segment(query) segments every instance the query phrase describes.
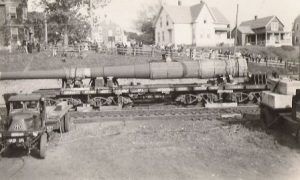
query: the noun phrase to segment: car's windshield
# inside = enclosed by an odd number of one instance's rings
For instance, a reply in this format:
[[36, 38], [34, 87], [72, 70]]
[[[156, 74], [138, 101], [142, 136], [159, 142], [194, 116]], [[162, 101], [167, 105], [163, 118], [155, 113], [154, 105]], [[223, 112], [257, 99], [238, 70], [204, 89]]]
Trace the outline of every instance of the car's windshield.
[[38, 103], [35, 101], [28, 101], [27, 103], [26, 101], [27, 109], [37, 109], [38, 107]]
[[16, 102], [11, 102], [12, 109], [16, 110], [17, 109], [23, 109], [23, 103], [19, 101], [14, 101]]

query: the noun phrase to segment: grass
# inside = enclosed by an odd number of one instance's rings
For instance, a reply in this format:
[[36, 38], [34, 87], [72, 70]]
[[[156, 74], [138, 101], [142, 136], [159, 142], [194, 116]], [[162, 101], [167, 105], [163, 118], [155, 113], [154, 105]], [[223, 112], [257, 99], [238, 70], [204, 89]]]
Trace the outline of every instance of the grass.
[[27, 54], [22, 53], [8, 54], [10, 53], [1, 52], [0, 61], [0, 71], [8, 72], [9, 71], [15, 71], [34, 70], [46, 70], [66, 68], [75, 67], [86, 67], [105, 66], [124, 65], [131, 64], [135, 64], [146, 63], [152, 61], [158, 61], [150, 57], [124, 56], [109, 55], [101, 54], [97, 54], [93, 52], [86, 52], [80, 57], [64, 57], [58, 56], [54, 57], [48, 52], [35, 53], [26, 55]]

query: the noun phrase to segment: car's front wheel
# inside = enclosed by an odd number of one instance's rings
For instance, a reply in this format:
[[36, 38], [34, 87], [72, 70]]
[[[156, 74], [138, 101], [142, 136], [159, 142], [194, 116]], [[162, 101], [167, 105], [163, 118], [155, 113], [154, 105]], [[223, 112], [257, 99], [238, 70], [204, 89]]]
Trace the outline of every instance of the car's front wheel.
[[47, 134], [45, 133], [44, 132], [40, 138], [39, 145], [39, 155], [41, 159], [44, 159], [46, 157], [47, 141]]

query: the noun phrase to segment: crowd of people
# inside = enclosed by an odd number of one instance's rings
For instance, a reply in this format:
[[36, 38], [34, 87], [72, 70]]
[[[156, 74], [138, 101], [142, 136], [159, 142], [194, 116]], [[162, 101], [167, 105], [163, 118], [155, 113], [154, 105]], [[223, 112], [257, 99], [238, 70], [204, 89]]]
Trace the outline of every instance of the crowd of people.
[[[284, 62], [282, 57], [271, 57], [257, 53], [252, 53], [240, 51], [235, 53], [228, 49], [214, 49], [210, 48], [210, 49], [205, 48], [199, 49], [189, 47], [182, 45], [176, 45], [171, 44], [167, 45], [160, 45], [152, 46], [152, 51], [155, 49], [161, 51], [163, 60], [168, 56], [172, 57], [173, 53], [178, 53], [178, 56], [182, 54], [189, 57], [193, 58], [199, 54], [201, 55], [206, 54], [210, 58], [215, 58], [220, 56], [227, 57], [234, 56], [238, 56], [244, 58], [248, 62], [253, 62], [257, 63], [266, 62], [266, 63], [270, 60], [276, 60], [280, 63]], [[117, 43], [114, 45], [116, 49], [117, 54], [121, 55], [125, 55], [129, 53], [133, 55], [137, 55], [144, 46], [142, 42], [137, 42], [133, 41], [129, 44], [123, 43]], [[41, 52], [41, 45], [38, 40], [33, 38], [30, 40], [23, 39], [23, 41], [17, 40], [17, 50], [27, 54], [32, 53], [35, 48], [37, 52]], [[88, 48], [88, 49], [96, 51], [97, 53], [103, 49], [103, 45], [98, 46], [98, 43], [92, 43]], [[58, 49], [56, 45], [50, 46], [53, 56], [57, 56], [57, 51]], [[12, 50], [12, 45], [10, 41], [9, 45], [10, 53]], [[80, 45], [80, 48], [79, 53], [82, 49]], [[77, 43], [74, 47], [78, 47]]]
[[246, 62], [257, 62], [255, 63], [266, 62], [266, 63], [270, 60], [275, 60], [275, 59], [280, 63], [284, 62], [283, 61], [283, 58], [281, 57], [269, 57], [266, 55], [257, 54], [253, 53], [241, 53], [243, 58], [244, 58], [248, 61]]
[[[36, 49], [38, 53], [39, 52], [41, 51], [41, 45], [38, 41], [34, 39], [32, 40], [28, 40], [24, 39], [22, 42], [19, 40], [17, 40], [16, 46], [17, 44], [17, 48], [16, 50], [27, 54], [29, 53], [33, 53], [33, 50]], [[9, 44], [9, 50], [11, 54], [13, 48], [12, 47], [11, 41]]]

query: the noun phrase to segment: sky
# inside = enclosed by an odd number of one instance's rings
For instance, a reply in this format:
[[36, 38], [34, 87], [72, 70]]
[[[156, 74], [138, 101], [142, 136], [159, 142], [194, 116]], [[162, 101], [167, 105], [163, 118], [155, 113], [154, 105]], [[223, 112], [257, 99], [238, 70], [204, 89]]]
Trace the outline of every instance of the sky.
[[[238, 22], [254, 19], [254, 16], [263, 17], [268, 16], [275, 15], [282, 21], [285, 26], [285, 31], [291, 31], [292, 27], [293, 21], [300, 13], [300, 0], [203, 0], [211, 7], [217, 7], [224, 15], [229, 21], [233, 27], [235, 23], [235, 18], [236, 14], [237, 4], [239, 4], [239, 18]], [[107, 7], [96, 9], [96, 14], [102, 15], [107, 14], [107, 17], [113, 21], [118, 24], [126, 30], [131, 31], [135, 31], [134, 21], [138, 18], [139, 13], [143, 7], [154, 4], [157, 4], [159, 0], [111, 0], [111, 2]], [[184, 7], [196, 4], [200, 2], [200, 0], [181, 0]], [[177, 0], [163, 0], [168, 4], [173, 5], [177, 5]], [[29, 10], [33, 9], [31, 3], [32, 5], [33, 0], [29, 0]], [[96, 1], [101, 1], [99, 0], [93, 0]]]

